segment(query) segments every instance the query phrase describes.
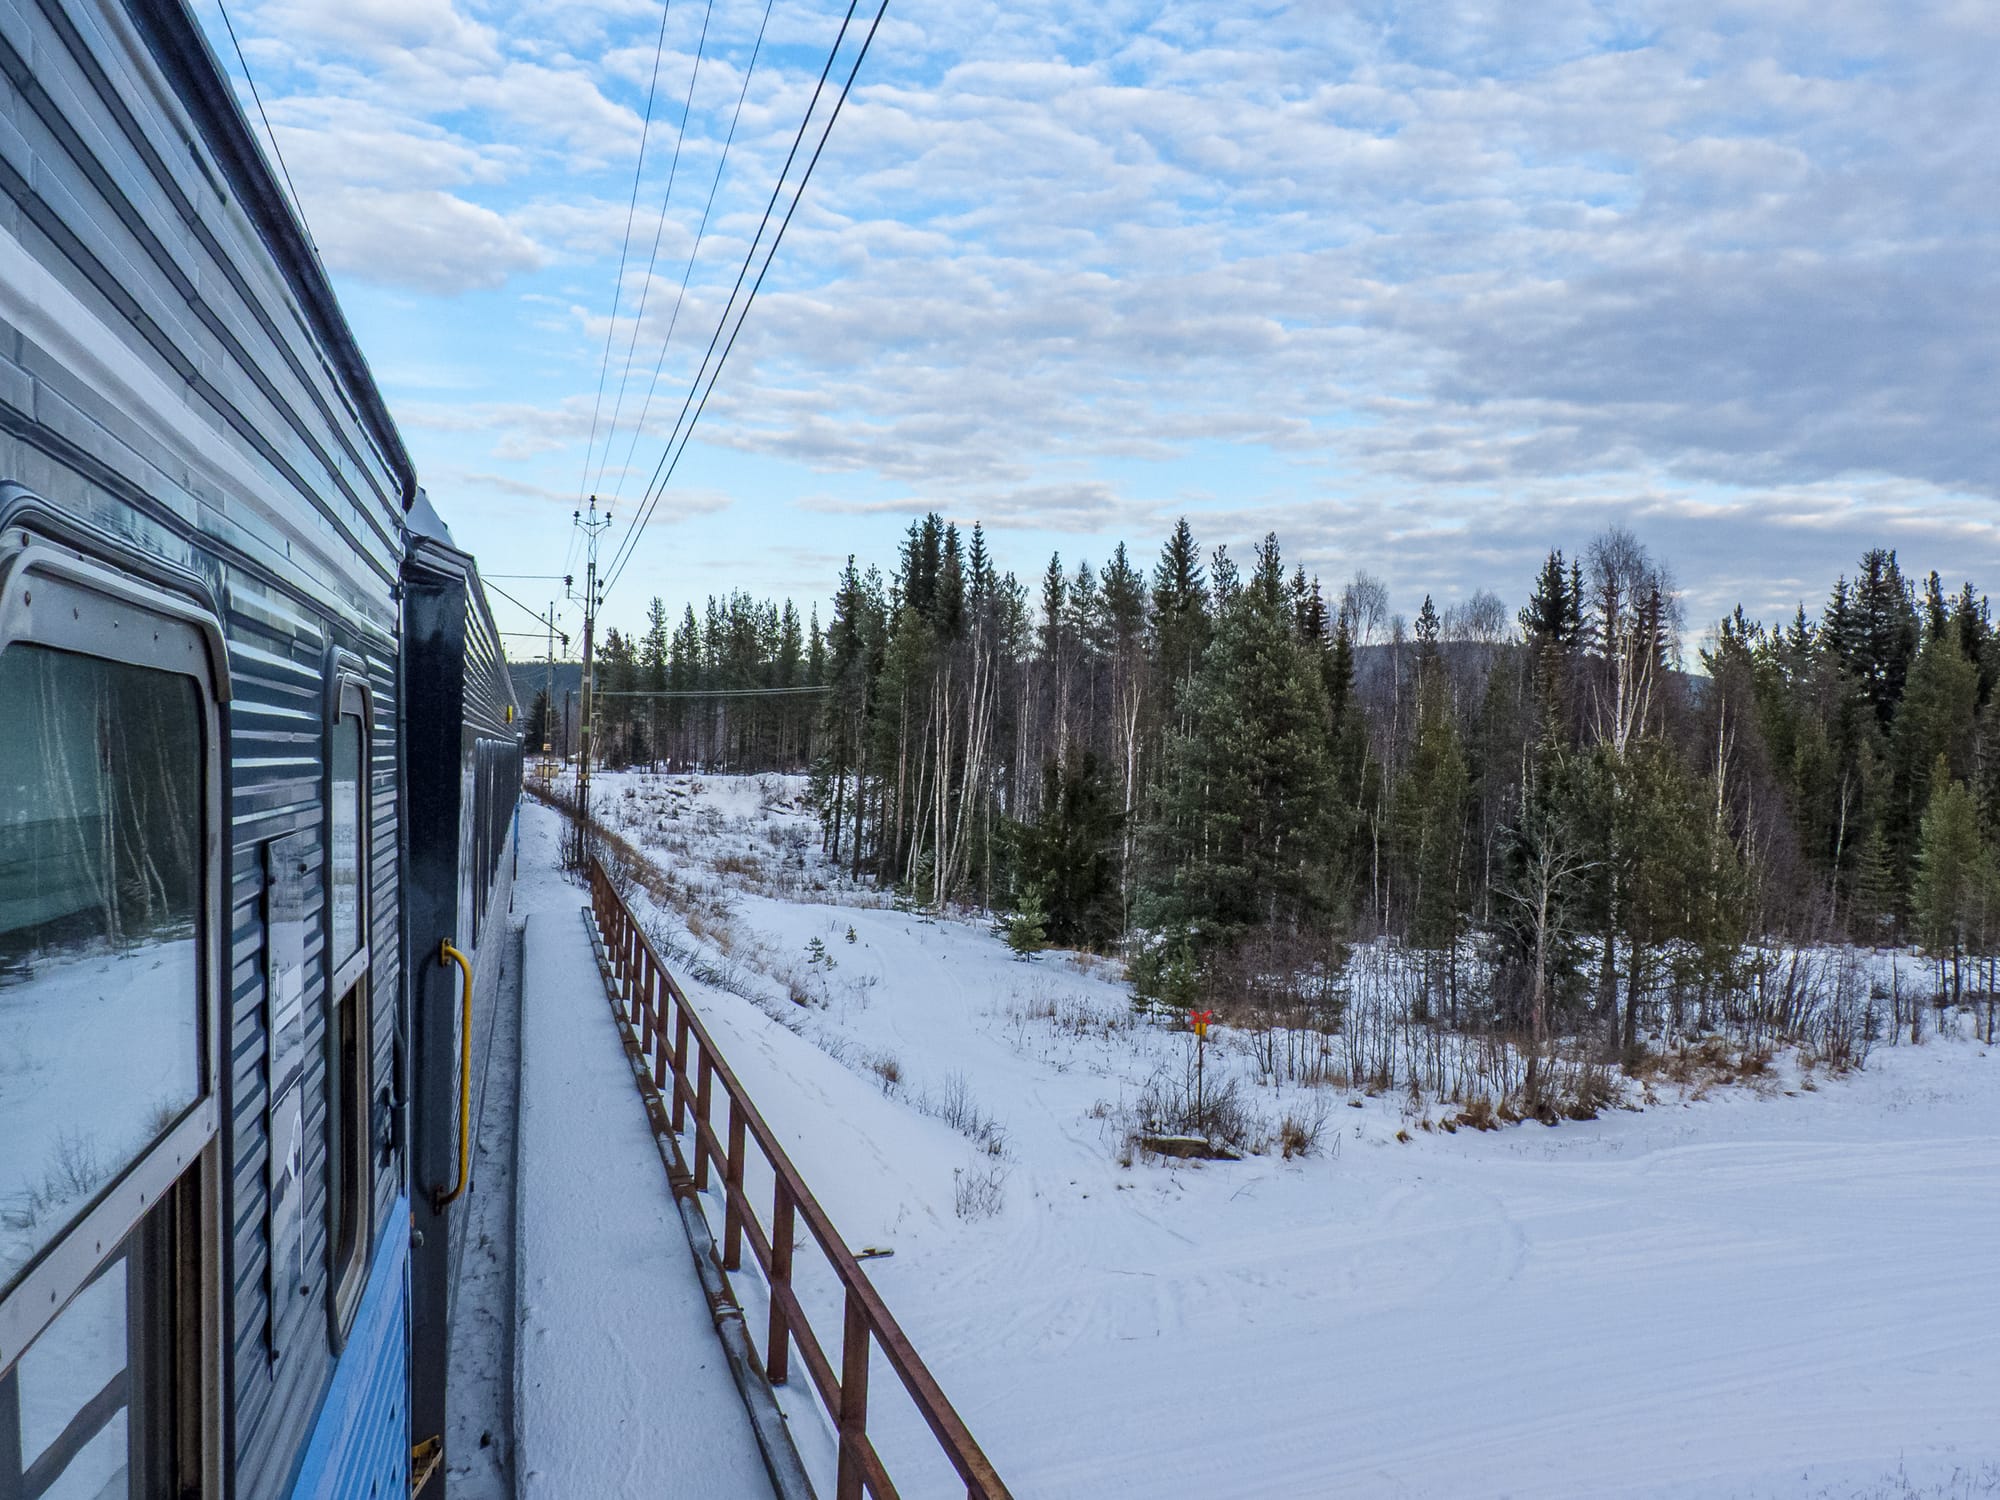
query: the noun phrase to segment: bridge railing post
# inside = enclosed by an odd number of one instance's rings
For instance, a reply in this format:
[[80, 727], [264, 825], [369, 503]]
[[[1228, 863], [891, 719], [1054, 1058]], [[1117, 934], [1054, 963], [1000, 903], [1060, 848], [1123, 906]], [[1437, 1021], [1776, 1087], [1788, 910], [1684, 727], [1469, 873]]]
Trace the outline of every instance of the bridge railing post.
[[689, 1015], [684, 1004], [676, 1004], [675, 1035], [672, 1068], [675, 1080], [672, 1096], [672, 1125], [676, 1134], [682, 1133], [686, 1124], [686, 1100], [690, 1027]]
[[732, 1093], [729, 1097], [727, 1156], [724, 1169], [725, 1199], [724, 1266], [730, 1272], [740, 1269], [743, 1231], [743, 1217], [739, 1208], [742, 1192], [745, 1150], [745, 1122]]
[[836, 1475], [836, 1500], [862, 1500], [870, 1351], [870, 1329], [866, 1311], [855, 1288], [847, 1289], [843, 1332], [838, 1427], [839, 1448]]
[[709, 1178], [709, 1141], [713, 1087], [713, 1069], [708, 1048], [704, 1046], [700, 1048], [695, 1110], [695, 1131], [693, 1176], [695, 1189], [701, 1191], [707, 1189]]
[[779, 1288], [789, 1291], [791, 1286], [795, 1219], [794, 1203], [785, 1179], [780, 1174], [775, 1181], [773, 1204], [770, 1277], [771, 1289], [766, 1359], [766, 1376], [774, 1386], [785, 1384], [789, 1374], [789, 1321]]

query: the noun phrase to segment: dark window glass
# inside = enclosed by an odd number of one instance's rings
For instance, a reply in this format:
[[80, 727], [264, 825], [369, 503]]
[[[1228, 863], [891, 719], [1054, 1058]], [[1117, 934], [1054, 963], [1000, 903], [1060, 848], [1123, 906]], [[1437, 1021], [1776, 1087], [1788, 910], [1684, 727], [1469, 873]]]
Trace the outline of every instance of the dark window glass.
[[336, 968], [359, 951], [363, 943], [363, 809], [364, 733], [360, 718], [348, 714], [337, 719], [333, 738], [330, 833], [330, 895], [332, 915], [333, 962]]
[[203, 750], [200, 694], [191, 678], [29, 644], [15, 644], [0, 656], [0, 1050], [0, 1290], [197, 1099], [201, 1088], [200, 973], [197, 920], [201, 897]]
[[333, 1018], [328, 1083], [328, 1237], [337, 1322], [344, 1330], [358, 1295], [371, 1156], [368, 1081], [366, 981], [365, 977], [337, 1004]]

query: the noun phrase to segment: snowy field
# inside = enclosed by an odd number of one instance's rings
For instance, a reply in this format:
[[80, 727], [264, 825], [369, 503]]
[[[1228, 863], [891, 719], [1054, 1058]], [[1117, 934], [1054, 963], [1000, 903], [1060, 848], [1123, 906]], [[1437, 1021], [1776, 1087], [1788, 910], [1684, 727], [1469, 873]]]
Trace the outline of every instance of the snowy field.
[[[1875, 1050], [1862, 1073], [1812, 1078], [1782, 1060], [1766, 1079], [1689, 1096], [1661, 1084], [1650, 1107], [1547, 1128], [1432, 1130], [1450, 1111], [1338, 1090], [1263, 1088], [1245, 1048], [1225, 1036], [1208, 1056], [1210, 1084], [1236, 1074], [1267, 1150], [1234, 1162], [1183, 1163], [1134, 1154], [1125, 1143], [1142, 1095], [1186, 1076], [1188, 1032], [1135, 1016], [1113, 969], [1052, 952], [1020, 962], [984, 924], [900, 910], [825, 871], [797, 781], [624, 776], [600, 780], [599, 810], [669, 876], [654, 923], [732, 1062], [851, 1243], [894, 1250], [869, 1271], [1019, 1497], [1386, 1495], [1952, 1497], [2000, 1494], [2000, 1058], [1962, 1035]], [[914, 1415], [897, 1413], [878, 1363], [879, 1441], [896, 1472], [938, 1477]], [[1317, 1141], [1288, 1159], [1276, 1139], [1285, 1118]], [[794, 1423], [817, 1419], [801, 1385]], [[919, 1476], [905, 1494], [952, 1492]]]

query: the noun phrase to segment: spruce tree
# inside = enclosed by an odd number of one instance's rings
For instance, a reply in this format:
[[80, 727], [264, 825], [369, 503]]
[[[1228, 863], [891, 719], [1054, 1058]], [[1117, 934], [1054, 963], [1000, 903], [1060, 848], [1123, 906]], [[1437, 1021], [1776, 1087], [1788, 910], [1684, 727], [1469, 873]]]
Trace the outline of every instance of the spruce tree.
[[1008, 945], [1016, 954], [1024, 959], [1049, 946], [1042, 895], [1038, 887], [1028, 886], [1022, 891], [1014, 911], [1007, 921], [1005, 931]]
[[667, 668], [670, 646], [670, 636], [664, 602], [656, 596], [650, 600], [647, 612], [647, 627], [642, 639], [640, 654], [641, 686], [650, 693], [666, 689]]
[[1921, 823], [1921, 840], [1912, 902], [1921, 944], [1939, 963], [1940, 993], [1944, 988], [1943, 975], [1949, 965], [1951, 997], [1955, 1003], [1963, 999], [1962, 963], [1983, 893], [1991, 881], [1987, 852], [1980, 837], [1976, 807], [1967, 785], [1953, 778], [1942, 756], [1933, 767], [1930, 796]]
[[1295, 638], [1273, 547], [1261, 551], [1250, 585], [1234, 589], [1189, 693], [1191, 728], [1170, 743], [1167, 772], [1148, 842], [1148, 867], [1138, 910], [1139, 923], [1155, 930], [1155, 949], [1169, 952], [1185, 942], [1198, 959], [1236, 942], [1255, 927], [1292, 933], [1326, 918], [1336, 897], [1337, 818], [1332, 760], [1327, 741], [1328, 712], [1321, 673]]
[[1024, 890], [1033, 892], [1040, 906], [1046, 940], [1061, 946], [1101, 948], [1116, 938], [1120, 927], [1119, 842], [1122, 818], [1095, 753], [1085, 751], [1065, 763], [1051, 762], [1045, 767], [1042, 800], [1037, 819], [1016, 829], [1016, 871]]
[[1457, 994], [1455, 953], [1464, 917], [1463, 864], [1468, 773], [1438, 641], [1440, 620], [1428, 594], [1417, 617], [1416, 718], [1413, 743], [1395, 791], [1395, 826], [1411, 943], [1419, 949], [1446, 955], [1447, 990], [1455, 1008]]
[[1188, 727], [1184, 702], [1212, 632], [1206, 581], [1198, 547], [1186, 518], [1180, 518], [1164, 547], [1152, 575], [1153, 676], [1160, 682], [1162, 694], [1161, 721], [1184, 734]]

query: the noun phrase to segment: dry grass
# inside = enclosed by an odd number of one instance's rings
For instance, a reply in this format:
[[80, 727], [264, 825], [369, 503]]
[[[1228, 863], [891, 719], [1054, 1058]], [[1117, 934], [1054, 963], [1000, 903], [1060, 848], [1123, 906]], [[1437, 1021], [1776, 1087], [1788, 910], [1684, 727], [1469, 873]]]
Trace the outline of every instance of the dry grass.
[[893, 1097], [903, 1082], [903, 1073], [899, 1060], [894, 1053], [886, 1050], [867, 1053], [862, 1060], [864, 1067], [875, 1076], [884, 1095]]

